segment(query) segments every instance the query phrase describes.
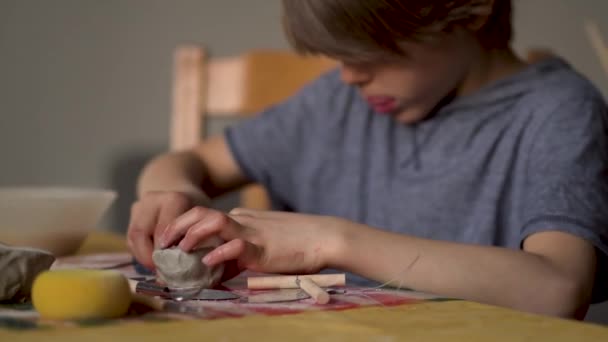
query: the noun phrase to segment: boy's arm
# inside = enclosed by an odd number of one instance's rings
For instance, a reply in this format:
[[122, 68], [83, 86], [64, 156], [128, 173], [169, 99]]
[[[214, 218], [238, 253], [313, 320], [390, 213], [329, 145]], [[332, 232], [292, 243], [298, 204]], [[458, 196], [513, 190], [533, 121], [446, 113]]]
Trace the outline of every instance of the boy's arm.
[[543, 104], [534, 110], [534, 117], [520, 151], [522, 164], [518, 194], [513, 196], [514, 210], [521, 226], [508, 227], [522, 235], [521, 250], [435, 241], [382, 232], [363, 226], [356, 226], [352, 232], [345, 232], [348, 248], [342, 248], [335, 261], [338, 266], [380, 281], [396, 280], [392, 282], [423, 291], [554, 315], [582, 318], [590, 302], [594, 283], [599, 284], [595, 279], [600, 252], [596, 256], [595, 247], [604, 250], [608, 207], [606, 173], [608, 165], [606, 130], [607, 124], [606, 107], [600, 95], [586, 87], [579, 87], [575, 86], [554, 86], [549, 84], [535, 95], [536, 101]]
[[145, 167], [138, 181], [137, 192], [139, 198], [150, 192], [168, 191], [185, 193], [205, 203], [204, 198], [208, 197], [212, 198], [247, 184], [247, 180], [236, 163], [227, 145], [224, 136], [219, 135], [210, 138], [194, 148], [190, 150], [165, 154], [154, 159]]
[[596, 256], [594, 248], [589, 242], [569, 234], [553, 231], [542, 232], [531, 235], [523, 242], [523, 251], [423, 239], [383, 231], [350, 222], [341, 233], [344, 238], [333, 241], [343, 241], [342, 247], [335, 248], [328, 263], [330, 267], [344, 269], [381, 282], [388, 282], [392, 285], [458, 298], [505, 306], [532, 312], [582, 319], [590, 303], [596, 265]]
[[570, 234], [556, 231], [543, 231], [528, 236], [522, 244], [522, 250], [431, 240], [385, 231], [336, 217], [243, 209], [235, 209], [228, 214], [204, 208], [196, 208], [181, 216], [168, 227], [160, 241], [164, 247], [179, 241], [179, 248], [189, 251], [210, 236], [218, 236], [227, 242], [208, 254], [203, 261], [211, 266], [233, 260], [242, 267], [256, 272], [303, 274], [314, 273], [324, 268], [341, 269], [396, 287], [403, 287], [444, 296], [475, 301], [549, 315], [583, 319], [591, 299], [597, 260], [594, 246], [585, 240]]
[[137, 191], [139, 200], [133, 204], [127, 235], [127, 241], [131, 251], [138, 261], [147, 267], [153, 268], [152, 253], [155, 247], [158, 247], [158, 238], [172, 221], [180, 215], [194, 206], [209, 206], [209, 199], [248, 183], [233, 157], [223, 136], [216, 136], [205, 141], [192, 150], [161, 155], [150, 162], [144, 169], [138, 181]]

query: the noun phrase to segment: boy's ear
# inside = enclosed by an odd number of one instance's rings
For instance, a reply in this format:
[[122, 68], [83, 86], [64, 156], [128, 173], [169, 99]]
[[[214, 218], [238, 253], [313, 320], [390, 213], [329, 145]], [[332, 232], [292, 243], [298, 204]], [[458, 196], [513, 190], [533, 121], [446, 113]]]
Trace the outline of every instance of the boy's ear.
[[481, 30], [488, 21], [492, 14], [494, 7], [495, 0], [479, 0], [477, 1], [473, 1], [468, 10], [469, 10], [470, 19], [465, 26], [469, 30], [475, 32]]

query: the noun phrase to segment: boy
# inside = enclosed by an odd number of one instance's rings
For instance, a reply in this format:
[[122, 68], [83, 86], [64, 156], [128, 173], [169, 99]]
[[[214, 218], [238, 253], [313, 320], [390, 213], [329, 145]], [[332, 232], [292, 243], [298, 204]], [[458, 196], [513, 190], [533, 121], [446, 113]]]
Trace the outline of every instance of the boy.
[[[226, 242], [202, 259], [208, 266], [226, 262], [231, 274], [244, 270], [283, 273], [312, 273], [327, 268], [340, 269], [377, 282], [545, 314], [583, 319], [590, 302], [605, 299], [604, 261], [608, 252], [608, 229], [606, 107], [597, 90], [561, 60], [554, 58], [527, 66], [511, 51], [510, 0], [489, 0], [284, 0], [284, 25], [291, 42], [299, 52], [326, 55], [340, 61], [340, 69], [324, 75], [289, 100], [227, 130], [225, 135], [210, 138], [192, 151], [161, 156], [152, 161], [142, 173], [139, 186], [140, 200], [134, 205], [128, 234], [130, 247], [139, 261], [152, 268], [151, 250], [176, 244], [187, 251], [214, 235]], [[236, 209], [226, 214], [205, 207], [209, 199], [253, 181], [265, 184], [279, 212]]]

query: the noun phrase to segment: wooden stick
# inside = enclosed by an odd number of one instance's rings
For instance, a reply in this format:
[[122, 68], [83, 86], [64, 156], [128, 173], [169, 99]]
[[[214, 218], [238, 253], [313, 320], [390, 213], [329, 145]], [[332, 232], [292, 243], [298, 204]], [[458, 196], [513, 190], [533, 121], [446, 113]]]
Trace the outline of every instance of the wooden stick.
[[174, 73], [170, 137], [170, 149], [174, 151], [187, 149], [197, 144], [201, 139], [201, 132], [205, 131], [204, 126], [205, 122], [202, 116], [205, 110], [206, 105], [205, 86], [204, 82], [206, 69], [206, 54], [204, 50], [197, 46], [181, 46], [176, 51], [174, 57]]
[[283, 289], [279, 290], [275, 290], [268, 292], [257, 294], [249, 295], [247, 299], [249, 303], [265, 303], [284, 302], [295, 301], [309, 298], [310, 297], [308, 293], [301, 289]]
[[608, 45], [604, 41], [602, 34], [598, 25], [596, 22], [589, 20], [585, 20], [585, 26], [586, 32], [591, 44], [597, 55], [599, 59], [600, 63], [607, 75], [608, 75]]
[[310, 295], [314, 299], [316, 303], [321, 304], [327, 304], [330, 300], [329, 294], [320, 287], [313, 281], [309, 278], [299, 278], [295, 281], [299, 284], [300, 288]]
[[280, 289], [299, 288], [296, 280], [308, 279], [312, 280], [318, 286], [322, 287], [345, 286], [346, 281], [345, 274], [319, 274], [317, 275], [284, 276], [256, 277], [251, 277], [247, 278], [247, 285], [248, 289]]

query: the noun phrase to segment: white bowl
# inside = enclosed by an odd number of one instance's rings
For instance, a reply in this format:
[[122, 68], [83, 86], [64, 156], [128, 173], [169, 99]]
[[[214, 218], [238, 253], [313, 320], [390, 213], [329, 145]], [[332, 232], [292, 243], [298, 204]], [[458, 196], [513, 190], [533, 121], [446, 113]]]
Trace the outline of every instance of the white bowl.
[[57, 257], [72, 254], [77, 251], [89, 233], [94, 230], [98, 222], [116, 198], [116, 193], [110, 190], [56, 187], [6, 187], [0, 189], [0, 242], [8, 245], [37, 248], [49, 251]]

